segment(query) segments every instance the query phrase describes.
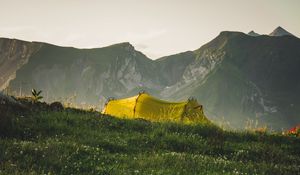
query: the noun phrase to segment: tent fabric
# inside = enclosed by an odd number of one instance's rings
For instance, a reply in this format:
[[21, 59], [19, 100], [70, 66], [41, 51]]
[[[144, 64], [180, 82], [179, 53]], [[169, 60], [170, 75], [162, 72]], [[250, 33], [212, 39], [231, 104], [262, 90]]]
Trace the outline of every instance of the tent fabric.
[[193, 99], [183, 102], [170, 102], [161, 100], [153, 97], [146, 93], [139, 93], [141, 94], [128, 98], [113, 100], [108, 101], [102, 113], [118, 117], [132, 119], [136, 118], [140, 118], [152, 121], [168, 121], [188, 123], [203, 122], [210, 122], [204, 115], [202, 105], [199, 105], [197, 101]]

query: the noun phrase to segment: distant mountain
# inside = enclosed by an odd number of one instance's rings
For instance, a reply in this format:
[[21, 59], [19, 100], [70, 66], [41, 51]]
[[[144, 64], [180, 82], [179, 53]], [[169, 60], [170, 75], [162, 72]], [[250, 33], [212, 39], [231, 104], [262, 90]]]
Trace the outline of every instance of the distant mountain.
[[[35, 53], [31, 55], [26, 64], [17, 70], [15, 79], [11, 80], [8, 89], [18, 94], [21, 89], [23, 94], [29, 94], [31, 88], [41, 89], [46, 99], [51, 101], [56, 100], [61, 100], [66, 101], [71, 97], [79, 104], [92, 104], [100, 106], [104, 102], [106, 98], [111, 96], [118, 97], [122, 97], [131, 93], [138, 93], [139, 89], [146, 87], [150, 89], [161, 89], [158, 73], [156, 70], [155, 63], [140, 52], [136, 51], [130, 43], [122, 43], [102, 48], [94, 49], [78, 49], [70, 47], [61, 47], [44, 43], [40, 45], [39, 49]], [[21, 46], [28, 43], [19, 43]]]
[[252, 30], [252, 31], [249, 32], [248, 35], [256, 37], [256, 36], [260, 36], [261, 35], [257, 33]]
[[287, 128], [300, 122], [300, 90], [300, 39], [293, 36], [281, 37], [273, 37], [265, 35], [254, 37], [238, 32], [222, 32], [215, 39], [194, 51], [189, 51], [152, 60], [137, 50], [129, 43], [121, 43], [102, 48], [88, 49], [80, 49], [69, 47], [61, 47], [49, 44], [36, 42], [29, 42], [0, 38], [0, 57], [1, 87], [14, 94], [30, 95], [31, 87], [43, 91], [44, 99], [48, 101], [60, 100], [81, 105], [88, 104], [102, 106], [108, 97], [127, 97], [137, 93], [142, 90], [146, 90], [152, 95], [171, 100], [184, 100], [194, 95], [204, 106], [204, 111], [209, 118], [218, 121], [222, 118], [230, 122], [233, 127], [243, 128], [247, 120], [258, 121], [261, 125], [265, 124], [275, 129]]
[[[300, 68], [300, 40], [295, 37], [285, 37], [281, 38], [265, 36], [255, 37], [251, 37], [242, 33], [234, 32], [222, 32], [217, 38], [195, 51], [197, 55], [196, 61], [188, 66], [180, 83], [176, 84], [174, 88], [169, 88], [172, 92], [171, 96], [177, 98], [187, 97], [189, 94], [198, 98], [204, 105], [208, 116], [218, 118], [222, 116], [234, 126], [238, 127], [247, 119], [254, 120], [258, 119], [262, 125], [267, 123], [274, 128], [287, 127], [294, 123], [300, 123], [300, 108], [295, 107], [300, 105], [300, 93], [298, 89], [300, 88]], [[192, 80], [185, 78], [190, 76]]]
[[286, 35], [290, 36], [294, 36], [294, 35], [290, 33], [281, 27], [279, 27], [281, 26], [277, 27], [274, 31], [269, 34], [269, 36], [286, 36]]
[[[182, 100], [192, 96], [196, 97], [204, 105], [207, 115], [218, 120], [222, 117], [236, 127], [243, 127], [246, 120], [253, 121], [259, 121], [261, 126], [265, 124], [275, 129], [291, 126], [291, 123], [300, 123], [300, 109], [295, 106], [300, 106], [300, 94], [298, 90], [300, 87], [300, 72], [299, 68], [300, 64], [300, 40], [292, 36], [280, 38], [263, 35], [259, 37], [252, 37], [239, 32], [221, 32], [220, 35], [210, 42], [193, 52], [192, 57], [183, 72], [181, 77], [177, 77], [177, 82], [167, 86], [160, 94], [165, 98], [170, 98], [173, 100]], [[176, 54], [177, 63], [173, 63], [174, 67], [166, 69], [166, 73], [171, 69], [175, 69], [185, 59]], [[166, 62], [174, 61], [174, 56], [162, 58]]]

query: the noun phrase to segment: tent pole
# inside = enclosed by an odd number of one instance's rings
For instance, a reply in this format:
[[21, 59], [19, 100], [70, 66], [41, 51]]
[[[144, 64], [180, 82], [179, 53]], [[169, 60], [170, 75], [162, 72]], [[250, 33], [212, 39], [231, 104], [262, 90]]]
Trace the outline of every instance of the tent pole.
[[137, 104], [139, 97], [144, 93], [139, 93], [138, 98], [137, 96], [136, 100], [133, 111], [133, 117], [135, 117], [136, 109]]
[[183, 122], [184, 115], [186, 115], [186, 112], [187, 106], [189, 102], [184, 105], [184, 110], [181, 116], [181, 120], [180, 118], [181, 122]]

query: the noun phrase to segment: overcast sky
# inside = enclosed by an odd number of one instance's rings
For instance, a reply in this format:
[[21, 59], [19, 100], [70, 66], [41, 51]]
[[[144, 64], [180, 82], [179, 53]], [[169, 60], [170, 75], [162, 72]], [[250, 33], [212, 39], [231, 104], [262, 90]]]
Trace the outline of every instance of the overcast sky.
[[101, 47], [116, 43], [128, 41], [134, 45], [136, 49], [142, 51], [148, 56], [153, 59], [163, 56], [196, 49], [211, 40], [223, 30], [248, 32], [252, 30], [262, 34], [268, 34], [278, 26], [281, 26], [298, 37], [300, 36], [300, 0], [202, 0], [0, 0], [0, 37], [5, 37], [22, 39], [32, 41], [42, 41], [64, 46], [72, 46], [80, 48], [84, 48]]

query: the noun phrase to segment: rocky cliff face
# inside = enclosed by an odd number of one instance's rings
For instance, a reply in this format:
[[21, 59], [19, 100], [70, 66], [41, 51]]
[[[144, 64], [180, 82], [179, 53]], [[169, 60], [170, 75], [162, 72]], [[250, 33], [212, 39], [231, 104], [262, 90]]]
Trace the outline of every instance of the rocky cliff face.
[[105, 101], [105, 98], [112, 96], [117, 97], [121, 97], [125, 96], [129, 93], [137, 93], [139, 88], [146, 87], [152, 89], [160, 89], [161, 87], [153, 61], [148, 58], [140, 52], [134, 50], [133, 46], [128, 43], [122, 43], [115, 45], [98, 49], [83, 49], [67, 48], [46, 44], [41, 47], [36, 53], [32, 55], [27, 63], [21, 69], [17, 71], [17, 77], [11, 81], [9, 87], [16, 92], [22, 85], [22, 90], [24, 94], [28, 94], [31, 88], [42, 89], [46, 100], [67, 100], [71, 98], [77, 103], [100, 105]]
[[25, 64], [26, 64], [30, 56], [34, 54], [41, 46], [42, 45], [41, 43], [37, 43], [27, 42], [19, 40], [13, 39], [0, 38], [0, 86], [0, 90], [2, 90], [8, 86], [9, 81], [15, 78], [15, 74], [17, 70]]
[[[276, 37], [260, 36], [254, 37], [236, 32], [222, 32], [218, 38], [223, 38], [225, 45], [219, 44], [220, 49], [217, 49], [220, 55], [216, 57], [217, 66], [205, 77], [205, 82], [194, 83], [197, 85], [189, 90], [190, 94], [195, 96], [202, 101], [208, 112], [212, 113], [208, 116], [222, 116], [237, 127], [247, 119], [254, 120], [259, 120], [261, 124], [271, 123], [271, 127], [278, 128], [283, 127], [287, 127], [293, 123], [300, 123], [299, 116], [300, 109], [294, 106], [300, 106], [300, 93], [298, 92], [300, 80], [299, 76], [300, 72], [297, 67], [300, 65], [300, 40], [295, 37], [290, 36]], [[208, 48], [201, 48], [202, 52]]]
[[267, 125], [276, 129], [283, 127], [288, 127], [295, 123], [299, 123], [299, 108], [295, 107], [300, 105], [300, 94], [298, 90], [300, 87], [299, 69], [297, 68], [300, 64], [300, 40], [292, 36], [273, 37], [265, 36], [258, 36], [254, 37], [238, 32], [222, 32], [218, 37], [194, 52], [196, 58], [187, 65], [178, 81], [172, 85], [164, 88], [161, 94], [163, 97], [175, 100], [188, 98], [190, 96], [196, 97], [204, 105], [207, 115], [212, 119], [218, 120], [222, 117], [234, 127], [244, 127], [245, 121], [259, 122], [260, 126]]
[[235, 127], [243, 127], [247, 120], [259, 120], [262, 124], [266, 124], [276, 129], [283, 127], [288, 127], [300, 121], [299, 115], [300, 95], [298, 89], [300, 89], [299, 69], [300, 63], [300, 40], [293, 36], [282, 36], [274, 37], [263, 35], [254, 37], [238, 32], [222, 32], [215, 39], [195, 51], [190, 51], [161, 58], [157, 60], [151, 60], [128, 43], [122, 43], [102, 48], [92, 49], [79, 49], [68, 47], [59, 47], [54, 45], [10, 40], [1, 41], [0, 66], [1, 76], [3, 80], [1, 86], [5, 87], [10, 79], [6, 77], [12, 77], [8, 87], [10, 91], [19, 94], [21, 89], [23, 95], [29, 95], [31, 88], [42, 90], [46, 101], [59, 100], [79, 104], [90, 104], [98, 106], [102, 106], [108, 97], [127, 97], [135, 94], [144, 89], [154, 95], [162, 98], [176, 100], [184, 100], [192, 96], [196, 97], [204, 106], [205, 112], [210, 119], [219, 120], [223, 118], [231, 123]]

